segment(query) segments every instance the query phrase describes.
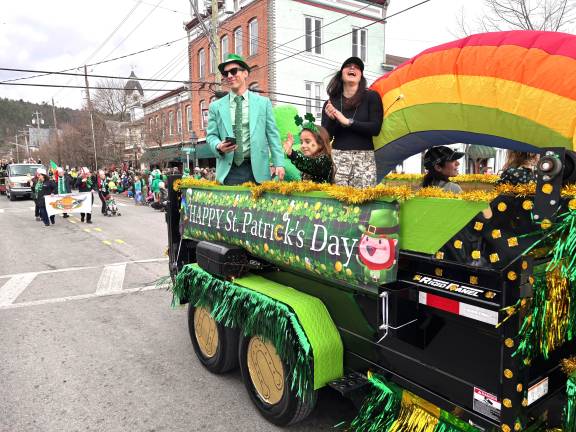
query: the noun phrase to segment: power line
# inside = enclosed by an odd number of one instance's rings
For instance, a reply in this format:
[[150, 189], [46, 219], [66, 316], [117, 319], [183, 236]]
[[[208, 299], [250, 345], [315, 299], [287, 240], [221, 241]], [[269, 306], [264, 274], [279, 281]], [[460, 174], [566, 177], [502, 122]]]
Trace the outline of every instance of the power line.
[[[63, 72], [53, 71], [46, 71], [29, 69], [7, 68], [0, 68], [0, 71], [7, 71], [26, 72], [41, 73], [45, 75], [58, 75], [75, 76], [79, 76], [83, 77], [86, 76], [82, 73]], [[138, 80], [143, 81], [165, 82], [170, 83], [198, 83], [203, 84], [209, 81], [200, 81], [178, 80], [171, 80], [148, 78], [138, 78]], [[130, 77], [126, 77], [107, 75], [88, 74], [88, 77], [97, 78], [119, 79], [124, 80], [130, 80]], [[1, 85], [8, 82], [0, 82]]]
[[[86, 86], [78, 85], [65, 85], [51, 84], [29, 83], [10, 83], [0, 82], [0, 85], [15, 86], [45, 87], [50, 88], [73, 88], [86, 89]], [[121, 87], [107, 87], [93, 86], [89, 86], [88, 89], [103, 90], [126, 90]], [[165, 89], [161, 89], [143, 88], [143, 91], [166, 91]], [[189, 89], [185, 89], [185, 91], [189, 91]], [[177, 90], [176, 88], [172, 90]]]

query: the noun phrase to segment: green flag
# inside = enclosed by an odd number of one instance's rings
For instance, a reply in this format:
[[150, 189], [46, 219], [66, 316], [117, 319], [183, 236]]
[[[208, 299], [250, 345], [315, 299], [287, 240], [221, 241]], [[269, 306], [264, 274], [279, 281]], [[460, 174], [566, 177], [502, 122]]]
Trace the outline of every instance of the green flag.
[[56, 163], [52, 160], [50, 160], [50, 167], [54, 170], [56, 170], [58, 167]]

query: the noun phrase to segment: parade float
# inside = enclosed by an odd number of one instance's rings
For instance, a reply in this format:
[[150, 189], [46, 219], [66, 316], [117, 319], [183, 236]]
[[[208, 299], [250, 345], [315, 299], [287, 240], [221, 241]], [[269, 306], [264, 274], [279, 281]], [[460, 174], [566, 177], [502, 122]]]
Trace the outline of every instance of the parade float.
[[392, 181], [400, 177], [390, 176], [374, 188], [362, 189], [298, 182], [278, 182], [230, 187], [192, 179], [170, 178], [170, 204], [167, 214], [174, 305], [189, 304], [189, 331], [198, 360], [216, 375], [240, 367], [248, 393], [259, 411], [274, 424], [287, 425], [303, 419], [313, 410], [319, 389], [327, 385], [359, 403], [358, 417], [342, 426], [349, 431], [541, 431], [553, 428], [576, 432], [576, 159], [574, 155], [576, 119], [576, 36], [558, 33], [517, 31], [475, 35], [425, 51], [372, 84], [383, 100], [386, 120], [375, 144], [380, 179], [404, 159], [435, 145], [462, 142], [540, 153], [536, 184], [495, 186], [493, 177], [473, 177], [478, 186], [457, 195], [432, 188], [418, 189]]

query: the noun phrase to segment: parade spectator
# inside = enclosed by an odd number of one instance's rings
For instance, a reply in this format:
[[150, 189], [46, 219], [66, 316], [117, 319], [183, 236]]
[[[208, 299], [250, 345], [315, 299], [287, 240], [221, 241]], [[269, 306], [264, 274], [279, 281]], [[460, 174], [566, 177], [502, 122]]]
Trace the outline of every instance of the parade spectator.
[[35, 217], [36, 221], [41, 221], [40, 213], [40, 209], [38, 200], [38, 196], [39, 192], [42, 187], [43, 180], [39, 173], [41, 168], [37, 169], [34, 177], [30, 180], [30, 184], [32, 192], [32, 196], [35, 203]]
[[104, 216], [106, 213], [106, 200], [109, 195], [108, 181], [104, 170], [99, 170], [97, 178], [97, 188], [98, 194], [102, 204], [101, 208], [101, 212]]
[[458, 168], [460, 164], [458, 160], [465, 155], [461, 152], [457, 152], [446, 146], [439, 146], [428, 149], [424, 156], [424, 165], [427, 171], [423, 180], [422, 187], [438, 187], [446, 191], [456, 193], [461, 193], [463, 189], [457, 184], [450, 181], [450, 177], [458, 176]]
[[[71, 193], [71, 180], [69, 176], [68, 177], [62, 167], [58, 167], [56, 171], [55, 176], [57, 188], [57, 194], [61, 195], [64, 194]], [[63, 213], [63, 218], [67, 218], [70, 216], [66, 213]]]
[[158, 200], [154, 202], [151, 206], [155, 209], [164, 211], [166, 209], [168, 201], [168, 192], [166, 188], [165, 183], [161, 181], [159, 184], [159, 193]]
[[336, 73], [329, 83], [327, 89], [329, 99], [324, 105], [321, 124], [328, 132], [333, 139], [333, 146], [332, 156], [336, 169], [335, 184], [363, 187], [373, 186], [376, 182], [376, 168], [373, 141], [373, 136], [377, 136], [380, 132], [383, 119], [383, 108], [380, 96], [374, 91], [367, 89], [367, 83], [363, 74], [364, 64], [359, 57], [349, 57], [342, 65], [340, 71]]
[[136, 205], [140, 205], [142, 200], [142, 183], [138, 175], [137, 177], [137, 174], [134, 178], [134, 200]]
[[[260, 183], [276, 175], [281, 181], [284, 177], [284, 158], [278, 130], [275, 121], [270, 100], [248, 90], [247, 80], [251, 69], [242, 57], [236, 54], [228, 54], [227, 58], [218, 67], [223, 76], [225, 83], [231, 90], [229, 94], [211, 103], [209, 109], [206, 141], [216, 159], [216, 178], [218, 182], [228, 185], [235, 185], [250, 181]], [[272, 167], [270, 163], [270, 153], [272, 160]]]
[[537, 154], [526, 152], [522, 152], [509, 150], [507, 153], [507, 159], [504, 165], [504, 169], [497, 184], [508, 184], [515, 185], [528, 183], [536, 181], [536, 176], [534, 172], [534, 168], [539, 159], [539, 155]]
[[90, 212], [85, 213], [81, 212], [81, 222], [86, 221], [87, 224], [91, 224], [91, 212], [93, 199], [92, 192], [95, 188], [96, 180], [91, 174], [87, 167], [80, 168], [80, 170], [76, 180], [76, 186], [79, 192], [83, 192], [84, 193], [89, 192]]
[[38, 170], [39, 180], [41, 186], [37, 190], [37, 200], [39, 208], [39, 213], [44, 226], [50, 226], [50, 222], [53, 226], [55, 223], [55, 215], [48, 217], [44, 197], [55, 194], [57, 190], [55, 183], [49, 179], [48, 175], [45, 169], [41, 168]]
[[300, 133], [300, 140], [301, 144], [300, 151], [293, 150], [294, 139], [291, 133], [288, 133], [284, 146], [285, 151], [292, 163], [303, 173], [302, 179], [320, 183], [332, 183], [334, 171], [328, 132], [322, 127], [309, 123], [303, 125], [303, 129]]

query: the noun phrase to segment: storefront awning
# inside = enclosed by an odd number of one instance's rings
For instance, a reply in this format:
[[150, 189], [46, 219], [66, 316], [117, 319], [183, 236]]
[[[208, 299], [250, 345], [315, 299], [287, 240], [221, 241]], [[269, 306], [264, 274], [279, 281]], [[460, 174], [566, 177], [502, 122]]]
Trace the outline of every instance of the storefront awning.
[[467, 152], [468, 158], [473, 160], [486, 159], [494, 158], [496, 155], [496, 148], [480, 145], [473, 144], [469, 146]]

